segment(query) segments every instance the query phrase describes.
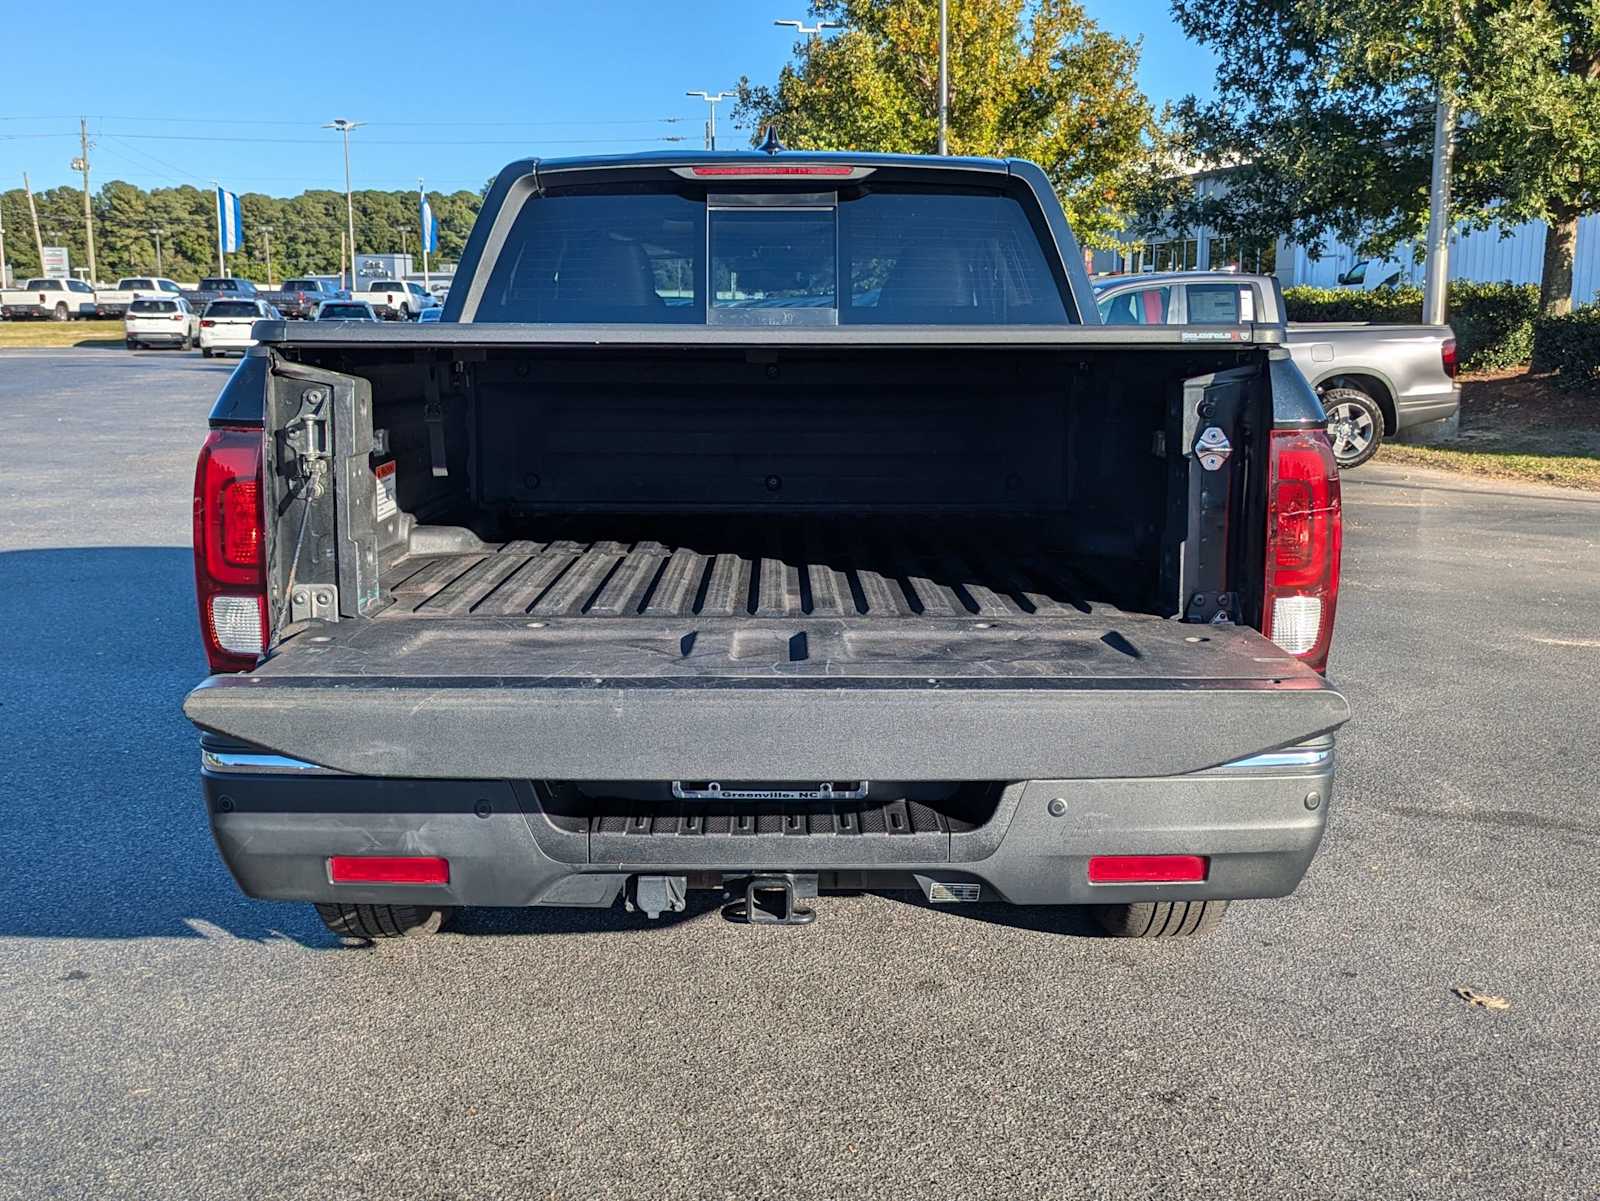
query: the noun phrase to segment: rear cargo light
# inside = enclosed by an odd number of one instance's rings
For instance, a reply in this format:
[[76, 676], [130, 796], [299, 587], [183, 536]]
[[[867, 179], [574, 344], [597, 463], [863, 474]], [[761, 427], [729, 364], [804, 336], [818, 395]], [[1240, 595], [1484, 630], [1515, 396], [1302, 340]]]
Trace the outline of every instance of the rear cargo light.
[[1448, 338], [1441, 343], [1441, 354], [1442, 364], [1445, 374], [1452, 379], [1456, 378], [1458, 371], [1458, 363], [1457, 344], [1455, 338]]
[[1088, 863], [1088, 880], [1094, 884], [1170, 883], [1188, 883], [1205, 882], [1208, 871], [1208, 857], [1193, 855], [1109, 855], [1091, 857]]
[[1282, 649], [1302, 659], [1319, 672], [1325, 671], [1331, 642], [1339, 580], [1342, 533], [1341, 493], [1336, 463], [1326, 433], [1320, 430], [1279, 430], [1270, 436], [1263, 632]]
[[260, 488], [262, 433], [257, 428], [225, 427], [212, 430], [202, 447], [196, 469], [193, 531], [197, 598], [203, 640], [211, 669], [217, 672], [247, 670], [254, 666], [265, 644], [268, 629]]
[[335, 884], [375, 884], [444, 885], [449, 883], [449, 861], [441, 857], [401, 856], [333, 856], [327, 860], [330, 881]]

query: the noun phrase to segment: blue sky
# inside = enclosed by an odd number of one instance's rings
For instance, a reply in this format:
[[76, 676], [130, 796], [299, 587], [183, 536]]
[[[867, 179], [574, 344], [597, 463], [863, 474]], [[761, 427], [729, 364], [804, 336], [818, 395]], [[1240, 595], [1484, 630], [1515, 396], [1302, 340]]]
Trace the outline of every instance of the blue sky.
[[[0, 111], [0, 188], [17, 187], [26, 169], [36, 189], [79, 181], [68, 165], [77, 152], [77, 116], [90, 117], [95, 185], [119, 177], [146, 187], [219, 180], [234, 190], [290, 195], [310, 187], [343, 188], [338, 136], [318, 126], [337, 116], [370, 123], [351, 137], [355, 186], [412, 188], [420, 175], [435, 189], [475, 188], [512, 157], [669, 147], [668, 136], [700, 144], [706, 105], [683, 92], [730, 88], [741, 74], [769, 81], [788, 58], [794, 35], [771, 25], [773, 18], [805, 16], [802, 0], [632, 0], [459, 2], [220, 6], [179, 32], [150, 19], [149, 7], [94, 0], [74, 8], [18, 4], [8, 17], [9, 98], [30, 95], [22, 80], [44, 77], [42, 64], [58, 64], [67, 89], [39, 88], [55, 97]], [[1156, 101], [1210, 89], [1213, 60], [1176, 30], [1166, 0], [1084, 0], [1090, 16], [1117, 34], [1146, 39], [1140, 82]]]

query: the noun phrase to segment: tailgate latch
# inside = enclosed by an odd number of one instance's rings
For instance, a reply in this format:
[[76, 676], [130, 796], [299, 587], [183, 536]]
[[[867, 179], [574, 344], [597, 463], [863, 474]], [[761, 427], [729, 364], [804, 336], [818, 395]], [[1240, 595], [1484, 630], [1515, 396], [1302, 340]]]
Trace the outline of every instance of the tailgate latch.
[[1231, 455], [1233, 449], [1230, 440], [1221, 428], [1213, 425], [1206, 428], [1198, 437], [1195, 448], [1196, 455], [1203, 469], [1207, 471], [1216, 471], [1225, 465]]

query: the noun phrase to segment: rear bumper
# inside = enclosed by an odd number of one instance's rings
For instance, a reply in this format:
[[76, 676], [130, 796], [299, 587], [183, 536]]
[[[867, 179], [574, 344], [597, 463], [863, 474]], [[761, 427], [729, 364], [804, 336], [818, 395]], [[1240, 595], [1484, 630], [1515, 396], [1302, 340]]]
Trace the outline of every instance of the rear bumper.
[[143, 332], [135, 330], [127, 330], [124, 337], [133, 341], [150, 345], [179, 345], [189, 337], [187, 331], [177, 331]]
[[1444, 387], [1419, 387], [1398, 397], [1396, 403], [1396, 430], [1401, 430], [1450, 417], [1459, 411], [1461, 392], [1459, 384], [1452, 383]]
[[[703, 887], [757, 873], [817, 873], [823, 882], [860, 887], [914, 887], [917, 880], [980, 885], [962, 897], [1026, 904], [1118, 903], [1143, 900], [1280, 897], [1301, 880], [1323, 835], [1333, 778], [1333, 742], [1326, 740], [1203, 772], [1164, 778], [1037, 780], [1008, 785], [988, 823], [962, 832], [862, 832], [787, 830], [739, 835], [688, 832], [664, 819], [619, 833], [549, 814], [531, 782], [513, 780], [419, 780], [340, 775], [260, 752], [209, 749], [203, 758], [202, 781], [214, 837], [229, 870], [247, 895], [297, 901], [483, 906], [610, 905], [632, 875], [680, 875]], [[330, 855], [430, 855], [448, 858], [450, 881], [444, 886], [354, 886], [330, 884], [326, 863]], [[1172, 853], [1208, 855], [1208, 878], [1193, 884], [1093, 885], [1087, 881], [1091, 855]]]

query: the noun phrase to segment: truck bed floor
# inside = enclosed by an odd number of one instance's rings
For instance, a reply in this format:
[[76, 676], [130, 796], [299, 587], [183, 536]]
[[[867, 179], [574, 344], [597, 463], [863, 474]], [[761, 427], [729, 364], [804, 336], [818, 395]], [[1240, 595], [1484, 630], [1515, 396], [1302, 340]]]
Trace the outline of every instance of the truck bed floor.
[[603, 516], [544, 519], [523, 538], [463, 554], [409, 555], [392, 564], [382, 583], [395, 602], [383, 616], [460, 618], [469, 616], [658, 617], [1031, 618], [1068, 618], [1117, 609], [1112, 600], [1128, 590], [1109, 561], [1074, 560], [1042, 537], [1043, 523], [1018, 518], [936, 517], [801, 517]]

